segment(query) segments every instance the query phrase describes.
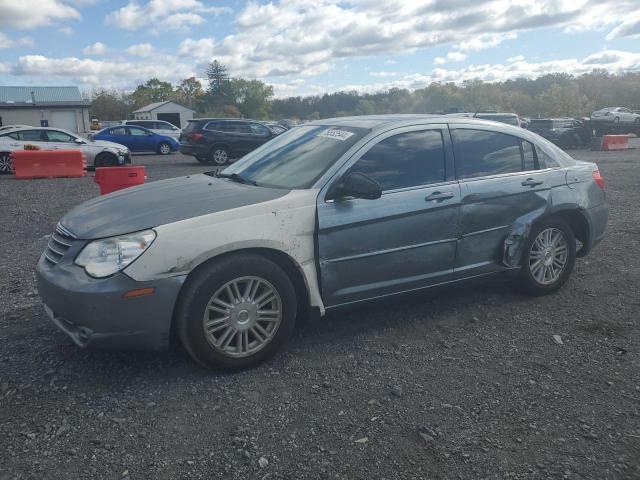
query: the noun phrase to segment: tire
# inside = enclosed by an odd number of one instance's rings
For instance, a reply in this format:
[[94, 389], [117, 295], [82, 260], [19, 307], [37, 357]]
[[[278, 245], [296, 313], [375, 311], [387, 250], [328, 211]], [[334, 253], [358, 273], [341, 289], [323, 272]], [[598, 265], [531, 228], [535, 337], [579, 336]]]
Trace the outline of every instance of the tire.
[[103, 152], [97, 155], [94, 161], [94, 168], [107, 167], [116, 167], [119, 165], [118, 160], [116, 156], [110, 153]]
[[166, 142], [161, 142], [158, 146], [158, 153], [162, 155], [167, 155], [171, 153], [171, 146]]
[[[206, 368], [229, 370], [245, 369], [259, 365], [274, 355], [286, 343], [296, 324], [297, 300], [293, 284], [283, 269], [277, 264], [261, 256], [252, 254], [243, 254], [226, 257], [205, 266], [188, 279], [178, 301], [175, 318], [178, 335], [182, 344], [194, 360]], [[262, 320], [257, 317], [261, 297], [262, 303]], [[209, 327], [208, 334], [205, 330], [207, 322]]]
[[217, 145], [219, 146], [214, 146], [210, 152], [208, 160], [210, 161], [208, 162], [217, 166], [222, 166], [229, 162], [229, 152], [226, 146]]
[[522, 267], [520, 271], [520, 280], [525, 292], [535, 296], [545, 295], [557, 291], [567, 280], [573, 269], [576, 256], [576, 241], [572, 230], [564, 221], [558, 218], [550, 218], [534, 225], [528, 238], [523, 252]]
[[0, 152], [0, 174], [9, 174], [13, 173], [13, 164], [10, 152]]

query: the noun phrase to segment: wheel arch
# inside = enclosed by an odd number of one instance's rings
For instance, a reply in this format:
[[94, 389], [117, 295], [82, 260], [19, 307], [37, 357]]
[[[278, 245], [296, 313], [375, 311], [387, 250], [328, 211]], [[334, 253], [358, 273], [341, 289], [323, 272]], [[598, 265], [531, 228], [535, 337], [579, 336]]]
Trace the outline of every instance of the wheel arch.
[[216, 141], [218, 142], [213, 143], [209, 149], [208, 151], [208, 155], [211, 155], [216, 148], [219, 147], [224, 147], [229, 153], [230, 154], [232, 150], [230, 144], [226, 142], [220, 141]]
[[172, 342], [177, 338], [176, 325], [176, 313], [184, 293], [189, 286], [191, 281], [196, 277], [198, 272], [223, 259], [246, 254], [252, 254], [261, 256], [272, 261], [281, 267], [285, 272], [293, 284], [298, 302], [298, 320], [302, 321], [310, 315], [312, 311], [310, 291], [306, 278], [299, 264], [289, 255], [285, 252], [273, 248], [263, 247], [247, 247], [225, 252], [211, 257], [200, 263], [188, 273], [186, 278], [181, 287], [176, 300], [172, 317], [171, 328], [171, 334]]
[[537, 210], [518, 219], [513, 225], [509, 234], [504, 242], [503, 264], [509, 267], [520, 267], [523, 249], [533, 227], [537, 223], [554, 218], [559, 218], [569, 225], [573, 232], [575, 237], [582, 245], [580, 249], [576, 252], [576, 257], [584, 257], [588, 252], [591, 238], [589, 222], [581, 207], [574, 205], [566, 205], [555, 209], [546, 211]]

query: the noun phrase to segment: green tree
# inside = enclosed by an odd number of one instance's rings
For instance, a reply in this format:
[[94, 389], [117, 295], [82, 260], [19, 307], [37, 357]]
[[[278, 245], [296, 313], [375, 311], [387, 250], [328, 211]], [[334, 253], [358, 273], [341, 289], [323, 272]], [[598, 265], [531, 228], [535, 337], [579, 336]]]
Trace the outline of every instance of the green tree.
[[274, 94], [273, 87], [258, 80], [248, 80], [240, 78], [233, 78], [230, 83], [231, 101], [237, 107], [244, 117], [251, 118], [267, 118], [268, 116], [271, 100]]
[[194, 77], [188, 77], [190, 78], [183, 79], [175, 91], [175, 97], [176, 101], [190, 108], [195, 107], [199, 99], [204, 95], [204, 91], [201, 82]]
[[122, 120], [127, 118], [132, 109], [130, 104], [126, 95], [121, 92], [113, 90], [99, 89], [92, 92], [90, 97], [91, 101], [90, 113], [91, 117], [96, 117], [102, 120]]
[[175, 94], [173, 86], [170, 82], [161, 81], [155, 77], [142, 84], [137, 86], [130, 96], [131, 102], [135, 109], [141, 108], [151, 103], [172, 100]]

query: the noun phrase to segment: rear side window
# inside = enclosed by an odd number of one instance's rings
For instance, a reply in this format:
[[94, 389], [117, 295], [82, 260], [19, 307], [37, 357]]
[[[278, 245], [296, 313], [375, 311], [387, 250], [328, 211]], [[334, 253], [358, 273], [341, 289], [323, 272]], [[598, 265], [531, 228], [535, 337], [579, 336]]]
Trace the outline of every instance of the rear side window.
[[247, 123], [239, 121], [234, 122], [222, 122], [225, 124], [224, 131], [235, 133], [252, 133]]
[[547, 154], [541, 149], [537, 147], [536, 151], [538, 160], [540, 164], [540, 168], [553, 168], [561, 166], [556, 160]]
[[437, 183], [445, 181], [445, 155], [442, 135], [440, 130], [427, 130], [402, 133], [385, 139], [376, 144], [368, 151], [351, 167], [350, 171], [362, 173], [374, 179], [380, 184], [383, 191]]
[[107, 132], [110, 134], [113, 135], [127, 135], [127, 133], [125, 127], [115, 127], [117, 128], [113, 128]]
[[[205, 130], [220, 131], [225, 131], [225, 128], [226, 122], [216, 121], [210, 121], [203, 127]], [[195, 122], [190, 122], [185, 130], [187, 133], [196, 129], [195, 126]], [[194, 127], [189, 128], [192, 124], [193, 126]]]
[[43, 131], [37, 130], [25, 130], [27, 131], [23, 131], [17, 132], [18, 138], [19, 139], [23, 141], [43, 141], [42, 132]]
[[454, 129], [452, 133], [456, 163], [456, 170], [458, 178], [463, 179], [509, 173], [522, 172], [522, 158], [519, 138], [501, 133], [482, 130], [464, 129]]

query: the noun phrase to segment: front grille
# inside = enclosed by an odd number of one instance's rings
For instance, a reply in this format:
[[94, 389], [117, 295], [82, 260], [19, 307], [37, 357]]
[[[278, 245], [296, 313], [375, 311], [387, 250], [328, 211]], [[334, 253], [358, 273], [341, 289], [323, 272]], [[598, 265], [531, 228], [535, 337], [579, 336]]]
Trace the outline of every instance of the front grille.
[[72, 246], [75, 239], [73, 235], [65, 229], [59, 224], [58, 224], [55, 231], [51, 235], [46, 249], [44, 253], [46, 261], [52, 266], [57, 265], [64, 256], [68, 249]]

